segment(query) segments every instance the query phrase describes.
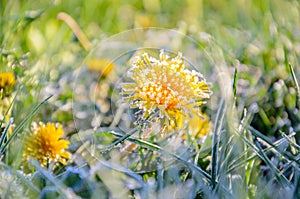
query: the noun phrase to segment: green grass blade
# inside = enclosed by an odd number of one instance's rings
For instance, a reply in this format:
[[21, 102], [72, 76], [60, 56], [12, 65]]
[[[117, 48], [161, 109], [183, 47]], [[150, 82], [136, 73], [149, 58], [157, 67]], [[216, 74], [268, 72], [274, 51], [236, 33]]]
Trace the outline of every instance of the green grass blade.
[[249, 140], [249, 139], [244, 136], [240, 135], [241, 137], [249, 147], [251, 147], [253, 150], [261, 160], [265, 162], [269, 167], [272, 171], [272, 172], [276, 177], [280, 183], [284, 185], [291, 186], [289, 181], [287, 180], [285, 176], [282, 175], [282, 174], [274, 165], [269, 159], [260, 146], [260, 144], [257, 140], [256, 138], [255, 143], [255, 144]]
[[63, 198], [71, 199], [72, 198], [76, 198], [76, 194], [71, 190], [73, 189], [68, 189], [66, 185], [65, 185], [53, 175], [54, 174], [47, 170], [46, 170], [42, 167], [40, 165], [37, 161], [31, 160], [31, 163], [41, 174], [43, 176], [56, 187], [57, 191], [63, 196]]
[[[270, 142], [266, 136], [262, 135], [261, 133], [257, 131], [254, 134], [252, 130], [251, 132], [252, 127], [249, 124], [252, 119], [253, 115], [254, 111], [255, 113], [256, 106], [252, 105], [254, 106], [250, 106], [249, 111], [249, 113], [245, 115], [239, 128], [235, 131], [236, 135], [237, 133], [249, 148], [250, 147], [257, 156], [268, 165], [270, 169], [275, 176], [278, 181], [279, 182], [283, 185], [287, 186], [291, 186], [290, 182], [286, 179], [286, 178], [269, 159], [265, 152], [261, 147], [259, 142], [258, 141], [259, 137], [260, 139], [269, 141], [272, 145], [273, 146], [270, 147], [280, 149], [276, 145]], [[249, 129], [250, 131], [250, 136], [252, 132], [255, 136], [253, 141], [252, 136], [247, 137], [245, 133], [244, 132]], [[284, 138], [283, 141], [287, 141]]]
[[256, 139], [255, 142], [256, 147], [257, 145], [258, 150], [258, 154], [260, 154], [261, 159], [267, 164], [272, 171], [276, 178], [277, 178], [278, 182], [279, 182], [284, 186], [292, 187], [291, 186], [291, 185], [288, 179], [283, 175], [282, 176], [282, 172], [280, 172], [267, 156], [264, 152], [260, 145], [260, 144]]
[[284, 132], [280, 131], [280, 132], [284, 139], [285, 138], [289, 143], [291, 148], [294, 148], [292, 149], [291, 150], [293, 154], [293, 150], [295, 155], [297, 153], [300, 151], [300, 147], [296, 142], [294, 138], [296, 137], [293, 137], [297, 134], [294, 132], [289, 135], [286, 135]]
[[0, 156], [4, 153], [9, 144], [11, 143], [14, 138], [24, 126], [25, 125], [27, 121], [31, 119], [33, 115], [37, 114], [36, 113], [43, 104], [49, 100], [52, 96], [52, 95], [48, 97], [36, 106], [33, 109], [21, 122], [14, 130], [12, 134], [8, 139], [4, 146], [1, 148], [0, 152]]
[[[130, 137], [127, 140], [135, 143], [148, 149], [159, 152], [166, 155], [170, 156], [174, 158], [198, 173], [203, 177], [205, 178], [208, 183], [211, 179], [211, 176], [206, 172], [200, 168], [193, 164], [185, 160], [181, 157], [162, 148], [161, 147], [143, 140], [138, 139]], [[119, 137], [123, 137], [123, 135], [119, 133], [115, 132], [107, 132], [109, 133]]]
[[211, 174], [212, 181], [211, 179], [212, 187], [215, 188], [217, 181], [218, 165], [217, 167], [218, 161], [218, 154], [220, 138], [220, 134], [222, 127], [226, 111], [225, 103], [224, 100], [222, 100], [217, 113], [216, 120], [213, 133], [212, 142], [212, 158], [211, 163], [212, 167]]
[[8, 123], [5, 127], [5, 128], [1, 134], [3, 135], [1, 135], [0, 144], [0, 151], [1, 151], [3, 143], [4, 143], [6, 136], [7, 138], [8, 130], [9, 128], [13, 121], [13, 120], [10, 119]]
[[[0, 122], [0, 128], [5, 121], [5, 118], [7, 115], [9, 111], [12, 107], [17, 95], [18, 95], [19, 89], [19, 87], [14, 97], [13, 98], [13, 99], [9, 106], [4, 115], [4, 117]], [[1, 147], [1, 143], [0, 145]]]
[[26, 184], [26, 186], [32, 190], [33, 190], [38, 193], [39, 193], [41, 192], [38, 187], [37, 187], [33, 184], [31, 180], [30, 180], [25, 176], [24, 175], [24, 174], [18, 171], [16, 171], [16, 174], [21, 181], [25, 184]]
[[300, 198], [300, 176], [299, 172], [300, 173], [299, 169], [295, 171], [295, 180], [293, 194], [293, 198]]
[[29, 187], [33, 190], [38, 193], [40, 193], [40, 191], [32, 182], [28, 177], [26, 177], [24, 173], [20, 171], [13, 170], [7, 165], [0, 161], [0, 167], [6, 168], [4, 169], [6, 170], [10, 170], [12, 173], [13, 174], [17, 176], [20, 181], [22, 181], [29, 189]]
[[291, 186], [290, 182], [286, 179], [286, 177], [282, 175], [282, 174], [276, 167], [269, 159], [260, 146], [260, 144], [256, 137], [255, 144], [247, 138], [239, 133], [240, 132], [236, 131], [237, 134], [241, 136], [241, 137], [248, 146], [249, 148], [250, 146], [253, 150], [261, 160], [265, 162], [269, 167], [272, 171], [272, 172], [276, 177], [280, 183], [284, 185]]
[[300, 165], [300, 161], [294, 156], [290, 153], [286, 151], [284, 151], [277, 146], [275, 145], [274, 144], [270, 139], [269, 141], [269, 138], [264, 135], [251, 126], [249, 126], [249, 131], [250, 129], [251, 133], [265, 142], [269, 145], [273, 147], [278, 153], [287, 159], [293, 161], [297, 164]]
[[237, 82], [237, 67], [235, 67], [234, 75], [233, 84], [233, 93], [235, 98], [236, 98], [236, 94]]
[[143, 187], [147, 187], [147, 185], [143, 180], [143, 178], [139, 175], [138, 175], [134, 172], [125, 167], [122, 166], [114, 163], [101, 160], [98, 160], [100, 161], [96, 164], [101, 164], [99, 165], [104, 166], [110, 169], [112, 169], [116, 171], [121, 172], [125, 174], [129, 177], [135, 180], [140, 183]]
[[[240, 167], [247, 163], [247, 162], [252, 160], [256, 158], [257, 158], [257, 154], [253, 154], [245, 159], [244, 158], [246, 153], [248, 153], [252, 151], [253, 150], [249, 148], [241, 154], [237, 158], [232, 161], [228, 168], [229, 168], [226, 173], [229, 173], [235, 169]], [[278, 140], [275, 142], [274, 143], [275, 146], [278, 147], [286, 142], [286, 138], [281, 138], [283, 139]], [[263, 149], [264, 153], [266, 153], [270, 151], [274, 151], [273, 147], [272, 146], [266, 147], [268, 148]], [[293, 163], [291, 160], [290, 163]], [[288, 135], [287, 137], [289, 137]]]
[[133, 128], [130, 132], [129, 132], [118, 139], [111, 144], [107, 146], [103, 149], [102, 148], [102, 152], [103, 152], [107, 151], [111, 149], [128, 138], [132, 135], [138, 131], [138, 127]]

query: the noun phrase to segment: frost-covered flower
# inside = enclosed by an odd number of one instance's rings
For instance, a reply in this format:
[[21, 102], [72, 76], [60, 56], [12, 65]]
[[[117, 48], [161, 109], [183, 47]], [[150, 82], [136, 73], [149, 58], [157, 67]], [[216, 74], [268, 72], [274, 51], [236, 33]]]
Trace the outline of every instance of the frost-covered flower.
[[143, 113], [138, 116], [140, 121], [146, 120], [151, 115], [156, 112], [159, 112], [159, 117], [164, 119], [165, 127], [172, 126], [173, 124], [177, 125], [178, 118], [186, 118], [191, 115], [199, 115], [199, 107], [207, 101], [211, 95], [210, 85], [207, 83], [202, 74], [194, 70], [190, 70], [186, 68], [181, 52], [177, 54], [179, 55], [172, 59], [162, 51], [160, 52], [159, 60], [149, 56], [146, 53], [141, 56], [137, 56], [134, 60], [131, 67], [128, 72], [128, 76], [134, 81], [132, 82], [122, 84], [122, 93], [126, 101], [129, 101], [131, 108], [137, 108]]
[[64, 132], [61, 125], [52, 123], [45, 124], [41, 122], [39, 124], [33, 123], [32, 130], [28, 136], [26, 137], [24, 153], [23, 155], [25, 159], [29, 159], [30, 157], [34, 158], [38, 160], [42, 166], [46, 167], [52, 162], [56, 163], [61, 162], [60, 163], [65, 165], [70, 157], [70, 153], [65, 150], [68, 148], [70, 142], [62, 138]]

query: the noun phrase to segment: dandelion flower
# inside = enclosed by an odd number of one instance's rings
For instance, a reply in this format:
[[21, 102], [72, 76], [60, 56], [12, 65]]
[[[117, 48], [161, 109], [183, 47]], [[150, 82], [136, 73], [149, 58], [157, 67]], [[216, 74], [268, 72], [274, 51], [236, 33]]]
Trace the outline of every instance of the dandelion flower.
[[29, 159], [30, 157], [34, 158], [38, 160], [42, 166], [46, 167], [52, 162], [58, 164], [58, 162], [65, 165], [70, 157], [70, 153], [66, 151], [69, 145], [69, 141], [65, 140], [61, 138], [64, 133], [61, 125], [52, 123], [47, 123], [46, 125], [40, 121], [39, 125], [33, 122], [32, 130], [26, 139], [25, 144], [25, 150], [23, 155], [25, 159]]
[[[208, 115], [205, 114], [200, 111], [199, 114], [195, 115], [188, 116], [181, 114], [177, 114], [176, 118], [175, 119], [176, 123], [172, 121], [171, 121], [169, 125], [164, 128], [166, 129], [164, 129], [166, 133], [169, 132], [178, 131], [182, 136], [182, 140], [186, 140], [188, 135], [191, 139], [201, 139], [212, 131], [213, 127], [213, 126]], [[148, 130], [151, 132], [156, 132], [157, 125], [161, 125], [159, 122], [155, 122], [157, 123], [153, 125], [154, 126], [148, 125]]]
[[2, 97], [7, 95], [10, 94], [10, 93], [15, 85], [16, 81], [13, 73], [11, 72], [0, 72], [0, 90], [1, 94], [3, 91]]
[[213, 127], [211, 122], [209, 118], [206, 114], [202, 113], [201, 112], [201, 117], [197, 117], [197, 116], [189, 118], [189, 120], [187, 120], [189, 124], [187, 127], [186, 132], [185, 129], [182, 133], [182, 139], [185, 140], [186, 140], [187, 132], [191, 137], [193, 139], [200, 139], [207, 135], [207, 134], [211, 132]]
[[[1, 124], [0, 129], [4, 129], [6, 125], [6, 124], [11, 116], [12, 110], [13, 97], [11, 94], [12, 91], [16, 83], [16, 81], [13, 73], [11, 72], [0, 72], [0, 121], [4, 122]], [[12, 129], [10, 126], [9, 129], [8, 134], [10, 135], [12, 131]]]
[[162, 51], [161, 52], [158, 60], [145, 53], [141, 56], [137, 56], [134, 60], [131, 67], [128, 72], [128, 75], [134, 82], [122, 84], [122, 93], [125, 100], [130, 102], [130, 108], [138, 108], [142, 113], [139, 118], [140, 120], [144, 120], [154, 113], [158, 111], [160, 118], [163, 118], [166, 123], [166, 127], [174, 125], [176, 126], [179, 121], [188, 116], [195, 114], [199, 115], [199, 107], [207, 101], [211, 95], [210, 85], [207, 83], [202, 74], [194, 70], [188, 70], [186, 67], [181, 53], [177, 53], [179, 55], [172, 59]]

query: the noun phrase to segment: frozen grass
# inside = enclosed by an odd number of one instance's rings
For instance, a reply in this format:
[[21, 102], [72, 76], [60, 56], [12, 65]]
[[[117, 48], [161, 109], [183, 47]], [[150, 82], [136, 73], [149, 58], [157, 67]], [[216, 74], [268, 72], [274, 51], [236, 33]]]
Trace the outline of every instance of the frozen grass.
[[[68, 1], [7, 1], [0, 1], [0, 72], [13, 71], [18, 82], [12, 94], [15, 98], [8, 104], [1, 100], [1, 114], [9, 116], [9, 111], [12, 107], [11, 120], [1, 120], [0, 149], [0, 198], [15, 198], [21, 196], [31, 198], [285, 198], [300, 198], [300, 158], [299, 154], [300, 113], [299, 74], [300, 34], [299, 2], [291, 0], [261, 1], [226, 0], [198, 1], [135, 1], [128, 3], [118, 0], [110, 1], [82, 0]], [[202, 111], [209, 115], [213, 125], [212, 131], [201, 141], [189, 137], [183, 142], [177, 140], [177, 131], [162, 138], [155, 134], [143, 139], [143, 128], [134, 124], [126, 106], [119, 102], [119, 82], [129, 80], [123, 76], [130, 64], [132, 57], [142, 50], [156, 57], [159, 50], [148, 48], [131, 51], [121, 51], [130, 49], [131, 42], [143, 40], [140, 34], [124, 37], [122, 42], [115, 42], [113, 35], [129, 29], [156, 27], [175, 29], [183, 35], [170, 34], [164, 29], [159, 36], [155, 35], [147, 42], [171, 50], [184, 51], [184, 56], [198, 62], [193, 67], [200, 71], [212, 85], [213, 94], [208, 104], [204, 106]], [[64, 126], [66, 137], [71, 142], [69, 151], [73, 154], [67, 165], [62, 165], [54, 170], [41, 167], [34, 159], [26, 163], [22, 158], [24, 137], [29, 132], [31, 121], [58, 122]], [[115, 68], [110, 72], [86, 64], [88, 60], [101, 59], [104, 55], [114, 59]], [[101, 49], [101, 42], [120, 51]], [[186, 36], [193, 38], [197, 45], [186, 42]], [[133, 46], [144, 48], [137, 42]], [[170, 35], [176, 36], [168, 41]], [[132, 149], [128, 153], [123, 149]]]

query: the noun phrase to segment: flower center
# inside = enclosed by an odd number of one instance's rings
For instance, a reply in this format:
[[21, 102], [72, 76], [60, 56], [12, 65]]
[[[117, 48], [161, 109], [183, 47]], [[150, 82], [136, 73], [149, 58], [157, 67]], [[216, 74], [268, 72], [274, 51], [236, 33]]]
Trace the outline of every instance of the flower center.
[[177, 96], [176, 95], [176, 94], [171, 88], [158, 84], [151, 83], [146, 85], [142, 88], [142, 93], [141, 95], [144, 100], [150, 101], [156, 104], [157, 105], [165, 105], [166, 107], [166, 109], [172, 108], [178, 105], [179, 101]]

